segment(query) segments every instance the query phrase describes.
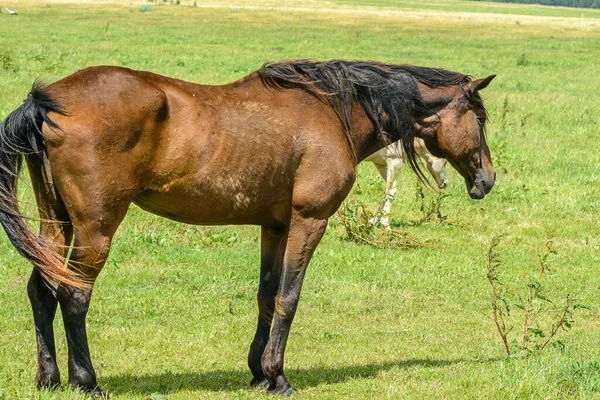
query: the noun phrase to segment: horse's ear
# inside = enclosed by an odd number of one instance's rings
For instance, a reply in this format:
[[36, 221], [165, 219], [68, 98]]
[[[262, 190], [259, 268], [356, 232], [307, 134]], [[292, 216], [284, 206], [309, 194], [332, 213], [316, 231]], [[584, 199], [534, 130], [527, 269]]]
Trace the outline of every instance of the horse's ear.
[[471, 93], [475, 93], [478, 91], [485, 89], [489, 84], [496, 76], [496, 73], [485, 78], [475, 80], [469, 83], [468, 88], [469, 92]]

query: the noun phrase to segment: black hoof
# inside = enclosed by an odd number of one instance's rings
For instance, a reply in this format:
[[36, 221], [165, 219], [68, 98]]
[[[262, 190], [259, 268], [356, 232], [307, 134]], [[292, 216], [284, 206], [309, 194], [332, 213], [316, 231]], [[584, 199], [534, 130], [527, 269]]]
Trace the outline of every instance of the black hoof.
[[60, 385], [60, 380], [45, 379], [41, 380], [36, 379], [35, 383], [37, 388], [39, 389], [56, 390]]
[[85, 386], [74, 384], [72, 384], [73, 389], [77, 390], [81, 390], [81, 392], [82, 392], [89, 395], [93, 398], [98, 399], [103, 399], [107, 400], [110, 398], [108, 394], [102, 391], [99, 386]]
[[294, 391], [290, 384], [286, 382], [283, 384], [279, 385], [271, 384], [268, 389], [266, 393], [273, 395], [277, 395], [292, 396], [294, 393]]
[[249, 386], [256, 387], [263, 389], [268, 387], [269, 385], [269, 383], [267, 379], [263, 377], [261, 378], [254, 377], [251, 381]]
[[40, 363], [40, 364], [35, 375], [35, 385], [39, 389], [57, 389], [60, 385], [60, 373], [57, 366], [50, 363]]
[[84, 390], [84, 392], [92, 396], [93, 398], [98, 399], [109, 400], [109, 395], [101, 390], [97, 385], [94, 389], [90, 390]]

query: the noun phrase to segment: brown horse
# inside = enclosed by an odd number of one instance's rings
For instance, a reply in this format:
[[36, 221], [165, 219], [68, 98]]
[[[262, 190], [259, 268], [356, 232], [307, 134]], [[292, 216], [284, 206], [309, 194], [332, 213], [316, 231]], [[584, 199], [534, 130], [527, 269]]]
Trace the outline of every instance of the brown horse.
[[[419, 173], [412, 138], [421, 137], [434, 155], [445, 158], [464, 177], [470, 197], [483, 198], [494, 185], [495, 175], [484, 133], [486, 112], [479, 93], [495, 76], [477, 80], [458, 73], [431, 68], [363, 62], [333, 61], [326, 62], [292, 61], [267, 65], [239, 81], [223, 86], [204, 86], [125, 68], [104, 66], [85, 69], [47, 86], [35, 83], [26, 101], [0, 124], [0, 221], [14, 246], [35, 265], [28, 286], [36, 331], [38, 353], [37, 386], [54, 387], [60, 383], [52, 323], [60, 303], [68, 344], [69, 384], [102, 396], [89, 355], [85, 324], [92, 287], [107, 258], [112, 239], [131, 203], [161, 216], [192, 224], [255, 224], [261, 226], [261, 260], [256, 333], [247, 357], [254, 384], [267, 388], [270, 393], [293, 393], [283, 373], [284, 353], [307, 265], [329, 221], [354, 184], [358, 162], [391, 142], [402, 140], [409, 163]], [[27, 163], [40, 214], [40, 238], [32, 233], [17, 206], [16, 185], [23, 157]]]

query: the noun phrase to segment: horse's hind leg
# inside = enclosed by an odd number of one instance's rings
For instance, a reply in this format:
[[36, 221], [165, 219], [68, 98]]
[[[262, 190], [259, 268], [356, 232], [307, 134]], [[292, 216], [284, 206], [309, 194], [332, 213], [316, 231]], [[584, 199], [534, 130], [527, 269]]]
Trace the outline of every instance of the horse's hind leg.
[[102, 391], [97, 387], [96, 374], [91, 361], [86, 330], [86, 318], [92, 293], [92, 287], [107, 259], [113, 236], [126, 213], [129, 205], [137, 193], [133, 190], [126, 190], [129, 183], [126, 179], [111, 176], [108, 172], [98, 166], [93, 169], [84, 163], [63, 162], [59, 157], [52, 165], [55, 182], [63, 200], [73, 228], [73, 244], [69, 260], [69, 268], [76, 269], [83, 279], [90, 284], [90, 289], [82, 289], [62, 284], [55, 290], [60, 305], [68, 346], [68, 360], [69, 382], [72, 386], [97, 395], [103, 395]]
[[285, 248], [285, 241], [287, 237], [287, 230], [284, 226], [278, 227], [271, 227], [263, 226], [261, 232], [261, 263], [259, 289], [257, 294], [258, 308], [259, 312], [256, 332], [248, 356], [248, 365], [253, 375], [251, 386], [267, 387], [270, 384], [264, 374], [261, 362], [261, 359], [269, 338], [274, 311], [275, 303], [275, 297], [279, 284], [281, 270]]
[[[128, 204], [121, 204], [113, 208], [108, 214], [103, 207], [86, 206], [85, 211], [75, 212], [69, 210], [73, 222], [74, 234], [73, 248], [69, 261], [70, 266], [77, 269], [87, 281], [93, 284], [107, 260], [113, 235], [126, 213]], [[92, 364], [89, 351], [86, 329], [86, 318], [92, 293], [92, 288], [87, 290], [61, 285], [56, 292], [61, 308], [67, 341], [68, 349], [68, 360], [69, 382], [72, 386], [97, 395], [104, 395], [97, 384], [95, 371]]]
[[[37, 348], [38, 364], [35, 380], [36, 385], [40, 388], [45, 387], [53, 388], [60, 384], [60, 375], [56, 360], [56, 356], [53, 323], [57, 307], [57, 300], [55, 294], [48, 286], [37, 269], [34, 268], [28, 283], [27, 290], [33, 313]], [[42, 238], [44, 235], [44, 229], [42, 229]]]
[[[86, 318], [92, 293], [91, 289], [86, 290], [68, 286], [61, 286], [57, 290], [57, 295], [61, 308], [68, 348], [68, 360], [69, 382], [74, 388], [79, 388], [84, 391], [100, 395], [104, 395], [97, 384], [95, 371], [92, 364], [89, 351], [86, 327]], [[78, 269], [88, 282], [93, 283], [104, 265], [107, 259], [111, 242], [116, 226], [104, 233], [101, 228], [102, 222], [95, 219], [88, 223], [74, 223], [74, 237], [73, 250], [69, 261], [70, 265]]]
[[60, 375], [56, 360], [56, 356], [53, 325], [53, 321], [56, 313], [57, 301], [52, 292], [46, 285], [37, 269], [34, 268], [27, 286], [29, 299], [32, 307], [34, 319], [37, 349], [38, 359], [38, 365], [35, 380], [36, 385], [40, 388], [45, 387], [53, 388], [60, 384]]
[[[42, 277], [38, 270], [34, 268], [27, 286], [28, 296], [32, 307], [35, 329], [38, 359], [38, 364], [35, 382], [38, 387], [57, 387], [60, 383], [60, 375], [56, 360], [56, 356], [53, 323], [57, 306], [56, 294], [49, 287]], [[72, 226], [65, 208], [54, 188], [48, 169], [43, 168], [44, 161], [40, 159], [28, 159], [28, 167], [36, 196], [40, 217], [45, 221], [41, 223], [40, 232], [40, 239], [51, 245], [55, 252], [65, 257], [72, 238]], [[48, 221], [53, 220], [57, 222]]]

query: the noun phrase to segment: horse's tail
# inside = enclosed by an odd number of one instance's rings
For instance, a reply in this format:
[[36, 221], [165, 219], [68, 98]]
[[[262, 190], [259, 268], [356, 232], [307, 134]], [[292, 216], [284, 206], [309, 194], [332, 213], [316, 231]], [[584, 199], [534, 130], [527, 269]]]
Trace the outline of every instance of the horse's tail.
[[4, 229], [10, 241], [18, 251], [22, 255], [32, 263], [50, 283], [60, 283], [80, 287], [87, 287], [86, 283], [76, 272], [66, 268], [66, 260], [46, 243], [35, 235], [19, 209], [17, 195], [18, 176], [23, 163], [23, 157], [42, 157], [45, 149], [42, 127], [43, 122], [54, 129], [60, 129], [48, 116], [49, 111], [66, 115], [59, 105], [50, 95], [43, 85], [36, 81], [24, 103], [10, 114], [0, 125], [0, 223]]

